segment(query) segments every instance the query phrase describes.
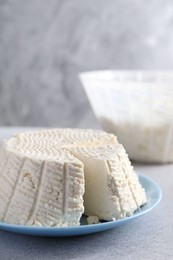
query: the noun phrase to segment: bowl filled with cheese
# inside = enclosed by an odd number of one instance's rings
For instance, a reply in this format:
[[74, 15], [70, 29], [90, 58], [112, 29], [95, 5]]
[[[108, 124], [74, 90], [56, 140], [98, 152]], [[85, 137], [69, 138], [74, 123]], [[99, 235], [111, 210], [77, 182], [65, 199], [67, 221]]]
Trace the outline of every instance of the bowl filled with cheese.
[[173, 162], [173, 73], [170, 71], [126, 71], [113, 71], [92, 71], [80, 73], [79, 77], [81, 81], [94, 112], [103, 129], [108, 132], [116, 135], [125, 148], [131, 160], [142, 162], [163, 163]]

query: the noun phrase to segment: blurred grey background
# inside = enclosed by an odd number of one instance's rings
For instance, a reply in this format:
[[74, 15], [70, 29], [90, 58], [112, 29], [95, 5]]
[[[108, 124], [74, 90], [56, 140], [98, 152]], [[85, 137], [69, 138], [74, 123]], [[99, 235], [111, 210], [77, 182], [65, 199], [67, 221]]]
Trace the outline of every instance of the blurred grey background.
[[100, 69], [173, 69], [173, 1], [167, 0], [86, 0], [0, 0], [0, 126], [37, 126], [72, 127], [90, 127], [97, 128], [98, 124], [93, 114], [78, 77], [80, 71]]

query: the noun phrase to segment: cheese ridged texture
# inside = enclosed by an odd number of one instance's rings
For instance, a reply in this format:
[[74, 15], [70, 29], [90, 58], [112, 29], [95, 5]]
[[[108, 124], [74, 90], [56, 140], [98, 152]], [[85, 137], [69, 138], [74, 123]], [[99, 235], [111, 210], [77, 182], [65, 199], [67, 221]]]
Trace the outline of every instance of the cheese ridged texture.
[[146, 202], [146, 195], [138, 180], [137, 176], [134, 172], [124, 148], [118, 142], [114, 135], [105, 133], [101, 131], [74, 129], [48, 129], [39, 131], [22, 133], [12, 137], [5, 142], [0, 150], [1, 159], [0, 164], [0, 220], [9, 223], [28, 225], [45, 226], [68, 226], [79, 225], [80, 218], [85, 209], [85, 215], [93, 215], [105, 220], [118, 219], [131, 215], [137, 209]]

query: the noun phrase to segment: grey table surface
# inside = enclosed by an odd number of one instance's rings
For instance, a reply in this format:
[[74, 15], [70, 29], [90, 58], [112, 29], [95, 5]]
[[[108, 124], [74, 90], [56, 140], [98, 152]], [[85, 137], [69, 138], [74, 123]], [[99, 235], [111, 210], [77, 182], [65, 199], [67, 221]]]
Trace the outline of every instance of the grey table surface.
[[[12, 233], [0, 230], [0, 260], [13, 259], [86, 259], [157, 259], [173, 259], [173, 164], [159, 165], [147, 165], [135, 164], [135, 170], [153, 179], [161, 188], [163, 193], [163, 197], [159, 205], [147, 214], [124, 225], [107, 231], [95, 234], [77, 237], [55, 238], [50, 238], [29, 236]], [[13, 133], [26, 129], [20, 128], [2, 128], [0, 130], [0, 140], [3, 140]]]

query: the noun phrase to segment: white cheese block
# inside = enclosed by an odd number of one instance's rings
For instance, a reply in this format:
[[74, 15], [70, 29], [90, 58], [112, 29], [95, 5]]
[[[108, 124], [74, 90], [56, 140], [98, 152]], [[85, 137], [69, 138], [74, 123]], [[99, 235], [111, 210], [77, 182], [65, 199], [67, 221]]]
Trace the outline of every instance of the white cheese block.
[[68, 226], [79, 225], [81, 216], [84, 212], [88, 216], [96, 216], [100, 219], [109, 220], [122, 218], [133, 214], [133, 212], [146, 202], [146, 195], [138, 180], [137, 176], [134, 172], [124, 148], [118, 142], [114, 135], [99, 131], [75, 129], [51, 129], [25, 133], [22, 133], [12, 137], [3, 144], [0, 150], [0, 221], [17, 224], [43, 226]]

